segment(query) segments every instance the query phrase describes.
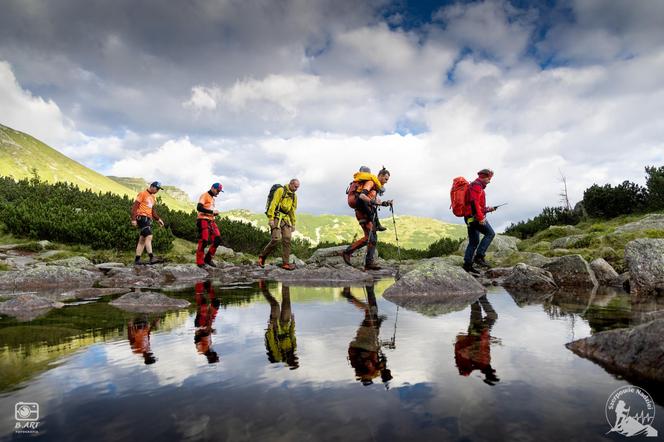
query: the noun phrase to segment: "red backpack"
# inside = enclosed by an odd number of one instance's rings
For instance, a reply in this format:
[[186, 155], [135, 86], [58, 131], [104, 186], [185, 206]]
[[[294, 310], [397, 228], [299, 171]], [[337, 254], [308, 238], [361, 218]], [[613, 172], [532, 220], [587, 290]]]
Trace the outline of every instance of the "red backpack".
[[451, 204], [450, 206], [455, 216], [460, 217], [464, 216], [468, 190], [469, 186], [469, 182], [463, 177], [455, 177], [453, 181], [452, 187], [450, 192]]

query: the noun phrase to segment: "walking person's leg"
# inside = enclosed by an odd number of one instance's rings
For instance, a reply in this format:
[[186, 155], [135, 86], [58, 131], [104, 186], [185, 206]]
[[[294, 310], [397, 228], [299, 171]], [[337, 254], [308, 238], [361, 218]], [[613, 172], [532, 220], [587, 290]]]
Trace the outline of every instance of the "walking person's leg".
[[209, 238], [208, 220], [199, 219], [197, 222], [198, 237], [199, 237], [196, 254], [196, 263], [199, 267], [204, 266], [205, 248], [207, 246]]
[[478, 232], [484, 235], [477, 249], [474, 260], [478, 264], [487, 267], [490, 265], [484, 260], [484, 258], [489, 247], [495, 236], [495, 232], [487, 220], [484, 225], [480, 224], [478, 226]]
[[474, 255], [479, 243], [479, 232], [475, 226], [480, 224], [475, 222], [471, 222], [467, 224], [468, 244], [464, 256], [464, 264], [468, 265], [472, 265]]
[[292, 228], [289, 224], [283, 223], [281, 228], [282, 248], [282, 264], [285, 265], [290, 263], [291, 244]]
[[269, 256], [279, 243], [281, 241], [282, 237], [281, 229], [276, 226], [271, 229], [271, 239], [269, 243], [264, 248], [260, 255], [265, 259]]

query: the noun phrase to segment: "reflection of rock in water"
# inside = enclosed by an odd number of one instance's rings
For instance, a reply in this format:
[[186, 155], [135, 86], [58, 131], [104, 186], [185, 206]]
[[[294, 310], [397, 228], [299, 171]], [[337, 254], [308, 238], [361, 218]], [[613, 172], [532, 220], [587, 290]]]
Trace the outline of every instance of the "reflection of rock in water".
[[661, 343], [662, 336], [664, 336], [664, 319], [660, 319], [629, 329], [611, 330], [597, 333], [592, 336], [569, 343], [565, 346], [575, 353], [597, 363], [608, 370], [631, 378], [655, 381], [660, 383], [664, 382], [664, 347]]
[[520, 307], [531, 305], [536, 305], [543, 304], [548, 301], [550, 301], [553, 296], [553, 292], [546, 293], [514, 289], [505, 289], [511, 296], [515, 303]]

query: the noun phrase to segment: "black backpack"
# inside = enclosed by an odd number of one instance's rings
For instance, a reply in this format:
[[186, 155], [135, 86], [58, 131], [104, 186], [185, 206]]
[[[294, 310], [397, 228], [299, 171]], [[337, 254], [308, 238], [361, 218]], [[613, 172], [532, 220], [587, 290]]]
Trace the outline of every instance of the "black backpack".
[[[267, 198], [265, 213], [267, 216], [267, 214], [275, 193], [278, 189], [284, 187], [282, 184], [273, 184], [270, 189]], [[283, 200], [283, 196], [282, 194], [282, 198]]]

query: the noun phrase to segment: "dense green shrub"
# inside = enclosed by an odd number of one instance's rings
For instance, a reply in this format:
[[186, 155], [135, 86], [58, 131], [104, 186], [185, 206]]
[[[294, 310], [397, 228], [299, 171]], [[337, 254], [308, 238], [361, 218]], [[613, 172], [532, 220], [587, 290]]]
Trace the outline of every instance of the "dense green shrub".
[[442, 238], [429, 245], [426, 256], [430, 258], [450, 255], [451, 254], [457, 251], [460, 245], [463, 241], [463, 239]]
[[625, 181], [619, 185], [614, 187], [609, 184], [602, 186], [594, 185], [585, 190], [583, 198], [583, 205], [589, 216], [596, 218], [611, 218], [622, 215], [641, 212], [646, 208], [647, 194], [647, 189], [629, 181]]
[[526, 221], [521, 221], [515, 224], [513, 222], [505, 231], [506, 235], [514, 236], [521, 239], [526, 239], [543, 230], [554, 225], [573, 225], [578, 223], [581, 219], [579, 213], [560, 207], [545, 207], [540, 214]]
[[647, 202], [648, 208], [652, 210], [659, 210], [664, 209], [664, 166], [656, 167], [645, 167], [646, 174]]
[[[74, 185], [65, 183], [48, 184], [35, 178], [18, 181], [5, 177], [0, 177], [0, 216], [7, 231], [18, 236], [36, 239], [46, 239], [63, 243], [88, 245], [94, 249], [132, 250], [135, 246], [138, 236], [138, 231], [131, 226], [129, 217], [132, 199], [108, 193], [104, 194], [80, 189]], [[169, 229], [155, 228], [153, 246], [156, 251], [163, 252], [170, 250], [174, 236]]]

